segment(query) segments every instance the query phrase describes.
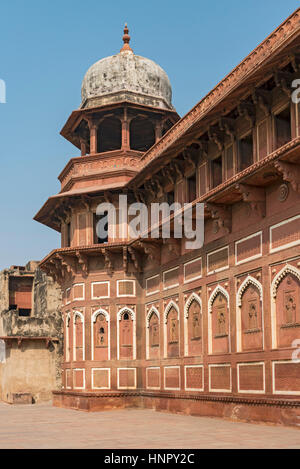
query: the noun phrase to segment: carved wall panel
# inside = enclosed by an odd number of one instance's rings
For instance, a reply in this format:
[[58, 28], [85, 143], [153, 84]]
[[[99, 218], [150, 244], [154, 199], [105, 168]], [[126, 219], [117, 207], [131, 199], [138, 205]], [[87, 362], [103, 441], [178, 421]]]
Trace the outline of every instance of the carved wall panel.
[[93, 343], [94, 351], [94, 360], [108, 360], [109, 358], [108, 354], [109, 342], [108, 332], [109, 333], [108, 327], [108, 323], [104, 315], [105, 314], [99, 314], [96, 318], [95, 322], [93, 324], [93, 329], [94, 339]]
[[125, 312], [122, 317], [119, 323], [120, 356], [120, 359], [133, 359], [133, 321], [129, 313]]
[[242, 351], [258, 350], [263, 348], [263, 338], [262, 315], [262, 306], [260, 297], [260, 293], [255, 286], [250, 284], [246, 289], [242, 296], [241, 313], [241, 317]]
[[152, 359], [159, 358], [160, 354], [160, 328], [159, 319], [155, 313], [152, 313], [149, 323], [149, 358]]
[[202, 354], [202, 342], [203, 338], [202, 327], [202, 314], [200, 304], [195, 300], [193, 300], [188, 309], [188, 356], [197, 356]]
[[281, 281], [277, 289], [276, 304], [277, 341], [278, 347], [291, 347], [294, 340], [299, 339], [300, 329], [300, 281], [292, 273], [288, 273]]
[[168, 314], [167, 321], [167, 356], [170, 357], [175, 357], [179, 356], [179, 328], [178, 313], [174, 307], [172, 307], [169, 312]]
[[227, 300], [222, 293], [218, 293], [218, 294], [214, 300], [212, 307], [212, 353], [229, 353], [229, 317]]

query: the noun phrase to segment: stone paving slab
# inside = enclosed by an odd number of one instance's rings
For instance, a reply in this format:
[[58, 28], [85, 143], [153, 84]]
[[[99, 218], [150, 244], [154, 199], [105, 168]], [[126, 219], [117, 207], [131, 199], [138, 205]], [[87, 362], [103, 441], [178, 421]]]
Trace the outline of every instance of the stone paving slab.
[[183, 449], [188, 448], [197, 449], [212, 448], [216, 449], [255, 448], [289, 448], [300, 449], [300, 429], [283, 427], [230, 422], [221, 419], [185, 416], [165, 413], [160, 413], [150, 410], [119, 410], [93, 413], [89, 413], [65, 409], [55, 408], [50, 405], [19, 406], [12, 406], [0, 403], [0, 448], [37, 449], [73, 449], [77, 448], [132, 449], [138, 448], [147, 449]]

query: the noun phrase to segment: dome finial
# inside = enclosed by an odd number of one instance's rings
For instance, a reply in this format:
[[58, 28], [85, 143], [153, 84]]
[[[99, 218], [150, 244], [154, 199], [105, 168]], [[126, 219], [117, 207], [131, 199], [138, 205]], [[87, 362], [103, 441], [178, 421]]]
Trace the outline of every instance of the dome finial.
[[128, 51], [133, 52], [129, 44], [131, 38], [130, 37], [128, 33], [129, 33], [129, 29], [128, 28], [127, 23], [125, 23], [123, 39], [124, 44], [120, 52]]

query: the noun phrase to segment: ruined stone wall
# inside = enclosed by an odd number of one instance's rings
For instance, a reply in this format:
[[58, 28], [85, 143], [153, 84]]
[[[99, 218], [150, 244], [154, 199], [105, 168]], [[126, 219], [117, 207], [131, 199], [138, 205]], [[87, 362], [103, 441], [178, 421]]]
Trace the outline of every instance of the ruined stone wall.
[[52, 344], [47, 348], [44, 341], [33, 341], [27, 340], [22, 342], [21, 346], [15, 341], [6, 346], [6, 362], [0, 366], [0, 377], [2, 385], [0, 388], [0, 399], [11, 404], [19, 402], [28, 403], [37, 403], [43, 401], [49, 401], [52, 397], [52, 390], [59, 389], [59, 385], [57, 377], [57, 367], [58, 345]]
[[[35, 272], [34, 276], [32, 296], [33, 300], [32, 312], [30, 317], [20, 317], [18, 311], [9, 310], [9, 275], [14, 276], [14, 271], [7, 270], [0, 273], [0, 335], [6, 337], [15, 337], [28, 338], [20, 343], [16, 340], [5, 342], [5, 348], [4, 359], [0, 360], [0, 398], [7, 402], [14, 403], [17, 396], [28, 396], [29, 401], [37, 402], [50, 399], [52, 390], [61, 388], [61, 366], [63, 350], [63, 322], [60, 310], [61, 298], [61, 292], [59, 286], [48, 277], [37, 267], [37, 263], [32, 261], [26, 265], [26, 272]], [[30, 340], [29, 337], [44, 337], [56, 339], [48, 344], [46, 340]]]

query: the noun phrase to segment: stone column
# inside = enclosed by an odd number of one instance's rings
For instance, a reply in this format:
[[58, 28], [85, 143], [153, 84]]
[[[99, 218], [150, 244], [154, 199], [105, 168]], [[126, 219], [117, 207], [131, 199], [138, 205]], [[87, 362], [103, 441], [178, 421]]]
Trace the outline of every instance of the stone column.
[[90, 154], [96, 154], [97, 152], [97, 134], [98, 126], [96, 122], [95, 121], [91, 121], [89, 122], [90, 136]]
[[130, 120], [128, 120], [127, 114], [127, 110], [125, 107], [124, 111], [124, 115], [122, 121], [122, 150], [125, 151], [129, 150], [130, 148], [130, 134], [129, 130]]
[[82, 156], [86, 156], [86, 143], [84, 139], [82, 138], [80, 138], [81, 155]]

